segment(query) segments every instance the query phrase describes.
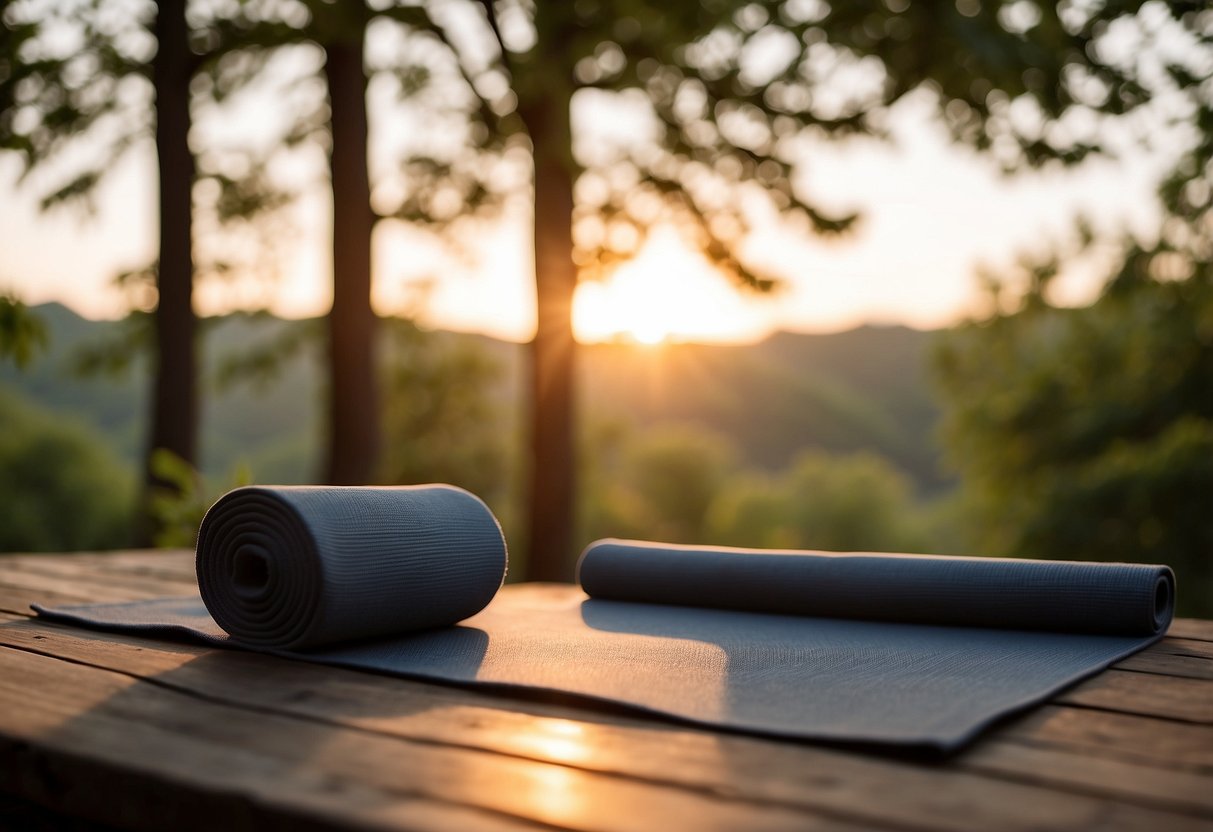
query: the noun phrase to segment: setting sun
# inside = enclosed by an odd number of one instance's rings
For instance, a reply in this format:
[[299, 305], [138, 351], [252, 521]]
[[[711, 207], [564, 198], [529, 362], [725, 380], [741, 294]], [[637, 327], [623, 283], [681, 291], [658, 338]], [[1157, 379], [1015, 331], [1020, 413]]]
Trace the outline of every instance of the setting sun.
[[658, 323], [654, 323], [652, 326], [647, 325], [635, 327], [631, 330], [631, 334], [637, 342], [648, 345], [657, 345], [667, 340], [671, 334]]
[[735, 342], [753, 340], [764, 332], [758, 299], [746, 299], [744, 290], [738, 290], [705, 259], [687, 249], [674, 234], [656, 234], [633, 261], [621, 266], [605, 281], [583, 283], [578, 289], [574, 305], [574, 327], [578, 340], [585, 342], [625, 340], [645, 345], [655, 345], [671, 341]]

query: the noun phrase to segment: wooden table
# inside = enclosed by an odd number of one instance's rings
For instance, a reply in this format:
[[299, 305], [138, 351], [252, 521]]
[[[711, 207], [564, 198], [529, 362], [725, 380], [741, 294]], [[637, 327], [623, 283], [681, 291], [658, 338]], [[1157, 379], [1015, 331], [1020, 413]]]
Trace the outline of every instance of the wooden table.
[[[1166, 640], [989, 734], [955, 759], [932, 763], [698, 730], [661, 722], [326, 667], [248, 653], [85, 631], [30, 619], [28, 604], [128, 600], [196, 592], [190, 552], [130, 552], [106, 554], [0, 555], [0, 828], [540, 830], [806, 829], [811, 830], [1213, 830], [1213, 621], [1177, 620]], [[523, 591], [570, 592], [549, 586]]]

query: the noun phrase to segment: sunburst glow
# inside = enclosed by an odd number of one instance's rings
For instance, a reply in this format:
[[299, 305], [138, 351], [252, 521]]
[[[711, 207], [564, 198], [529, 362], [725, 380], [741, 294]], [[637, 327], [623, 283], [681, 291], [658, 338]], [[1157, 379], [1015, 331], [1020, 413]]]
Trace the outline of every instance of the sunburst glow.
[[621, 266], [605, 281], [583, 283], [578, 289], [574, 305], [574, 328], [579, 341], [588, 342], [623, 340], [645, 345], [655, 345], [670, 341], [745, 341], [759, 337], [764, 331], [759, 301], [748, 300], [704, 259], [685, 248], [674, 235], [656, 235], [634, 260]]

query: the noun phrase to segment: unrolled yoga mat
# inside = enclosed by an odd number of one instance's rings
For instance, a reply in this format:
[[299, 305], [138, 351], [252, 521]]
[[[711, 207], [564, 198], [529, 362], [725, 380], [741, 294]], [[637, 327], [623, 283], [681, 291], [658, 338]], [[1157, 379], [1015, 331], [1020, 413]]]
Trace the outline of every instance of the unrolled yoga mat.
[[399, 488], [246, 488], [225, 495], [209, 512], [198, 535], [198, 569], [201, 598], [182, 598], [37, 610], [41, 615], [92, 627], [178, 636], [422, 679], [552, 692], [617, 704], [708, 726], [786, 737], [955, 750], [1000, 717], [1024, 708], [1160, 638], [1170, 623], [1175, 588], [1170, 569], [1160, 566], [888, 555], [753, 551], [602, 540], [585, 551], [578, 569], [585, 595], [520, 584], [495, 592], [505, 572], [505, 544], [493, 515], [476, 497], [451, 486]]

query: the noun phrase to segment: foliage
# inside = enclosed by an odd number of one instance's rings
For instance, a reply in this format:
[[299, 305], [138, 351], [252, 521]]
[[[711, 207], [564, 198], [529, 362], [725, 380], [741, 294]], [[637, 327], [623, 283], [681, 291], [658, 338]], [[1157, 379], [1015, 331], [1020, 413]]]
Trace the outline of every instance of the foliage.
[[[0, 71], [0, 149], [11, 150], [22, 163], [23, 179], [39, 168], [55, 168], [50, 183], [43, 188], [42, 207], [71, 202], [91, 207], [88, 201], [96, 186], [134, 144], [152, 131], [150, 64], [156, 45], [148, 30], [155, 6], [146, 2], [117, 15], [103, 3], [85, 0], [71, 3], [19, 2], [4, 5], [2, 21], [5, 33]], [[82, 153], [87, 134], [107, 139]]]
[[48, 333], [45, 323], [28, 309], [20, 300], [8, 294], [0, 293], [0, 359], [10, 359], [18, 368], [25, 368], [39, 350], [46, 347], [48, 340]]
[[387, 381], [383, 417], [386, 442], [379, 475], [383, 482], [408, 484], [444, 482], [467, 488], [497, 509], [505, 504], [509, 456], [507, 450], [513, 422], [508, 405], [513, 401], [495, 395], [501, 380], [501, 367], [476, 342], [444, 340], [440, 334], [422, 332], [411, 321], [393, 320], [385, 370]]
[[946, 530], [934, 524], [935, 511], [915, 500], [908, 478], [886, 460], [872, 453], [836, 455], [815, 451], [802, 452], [782, 471], [771, 473], [741, 466], [731, 443], [722, 436], [693, 425], [669, 424], [632, 436], [615, 425], [600, 424], [592, 443], [599, 466], [588, 479], [584, 537], [616, 536], [684, 543], [770, 548], [806, 548], [845, 551], [938, 551]]
[[129, 472], [116, 460], [99, 435], [72, 420], [23, 403], [15, 396], [7, 393], [0, 397], [0, 551], [53, 551], [117, 548], [127, 543], [133, 506], [134, 484]]
[[[263, 77], [262, 70], [286, 47], [302, 54], [369, 25], [385, 47], [366, 57], [373, 83], [395, 91], [397, 104], [441, 127], [441, 139], [412, 141], [398, 165], [379, 166], [377, 212], [444, 231], [528, 188], [518, 169], [527, 151], [527, 106], [548, 94], [579, 94], [639, 114], [641, 140], [586, 135], [564, 151], [576, 174], [576, 259], [590, 274], [609, 268], [635, 251], [653, 225], [675, 222], [725, 269], [754, 286], [770, 286], [771, 275], [759, 274], [739, 256], [746, 231], [772, 213], [828, 234], [847, 229], [855, 215], [814, 205], [801, 167], [807, 140], [885, 132], [887, 108], [907, 93], [924, 87], [932, 91], [955, 138], [991, 151], [1005, 167], [1077, 160], [1100, 148], [1103, 122], [1144, 105], [1163, 89], [1189, 88], [1200, 70], [1175, 54], [1154, 61], [1108, 48], [1100, 41], [1112, 28], [1134, 28], [1147, 43], [1167, 20], [1192, 33], [1205, 25], [1197, 3], [1147, 4], [1136, 2], [1097, 4], [841, 4], [724, 0], [675, 6], [628, 0], [538, 6], [507, 0], [406, 5], [241, 0], [189, 7], [193, 108], [201, 121], [221, 119], [224, 106]], [[5, 61], [0, 77], [0, 146], [16, 152], [27, 174], [47, 161], [60, 160], [45, 192], [46, 204], [86, 199], [122, 155], [149, 135], [153, 124], [149, 83], [154, 4], [88, 0], [63, 4], [21, 0], [4, 9]], [[302, 77], [282, 91], [291, 112], [272, 141], [200, 147], [197, 194], [215, 227], [274, 212], [297, 193], [274, 169], [273, 154], [327, 145], [327, 108], [322, 91]], [[84, 134], [106, 137], [91, 153], [78, 152]], [[207, 269], [226, 274], [233, 265], [217, 254]]]
[[928, 548], [921, 508], [914, 502], [907, 478], [883, 458], [869, 453], [834, 456], [811, 451], [803, 453], [780, 476], [752, 476], [738, 480], [714, 502], [710, 519], [710, 539], [720, 544], [777, 548], [805, 548], [838, 551], [923, 551]]
[[942, 340], [935, 359], [946, 407], [944, 435], [952, 460], [961, 475], [979, 531], [977, 546], [990, 554], [1108, 560], [1165, 562], [1174, 565], [1187, 592], [1181, 600], [1187, 613], [1213, 613], [1213, 515], [1210, 511], [1213, 475], [1213, 267], [1196, 263], [1191, 278], [1163, 281], [1150, 276], [1150, 265], [1171, 253], [1137, 251], [1096, 303], [1082, 309], [1061, 309], [1048, 304], [1041, 290], [1030, 294], [1020, 308], [960, 328]]
[[590, 536], [637, 537], [684, 543], [703, 542], [707, 513], [712, 502], [736, 466], [736, 452], [727, 439], [708, 430], [691, 425], [662, 425], [645, 431], [637, 436], [627, 437], [616, 427], [604, 424], [596, 438], [601, 447], [597, 452], [584, 455], [589, 459], [596, 459], [600, 467], [588, 477], [588, 497], [584, 506]]
[[[1067, 259], [1083, 251], [1061, 252], [1042, 260], [1025, 259], [1019, 271], [994, 282], [990, 317], [963, 325], [940, 342], [934, 361], [945, 404], [944, 439], [962, 481], [977, 546], [992, 554], [1164, 562], [1176, 567], [1181, 587], [1180, 610], [1189, 614], [1213, 615], [1213, 350], [1213, 19], [1213, 11], [1183, 4], [1147, 4], [1138, 16], [1139, 32], [1117, 59], [1123, 72], [1185, 128], [1178, 141], [1181, 153], [1158, 191], [1162, 220], [1153, 240], [1122, 240], [1119, 265], [1111, 272], [1101, 296], [1086, 308], [1064, 309], [1052, 303], [1052, 284]], [[1085, 229], [1080, 243], [1092, 242]]]
[[153, 488], [149, 497], [150, 511], [157, 530], [153, 540], [154, 545], [163, 548], [194, 548], [198, 530], [206, 510], [226, 491], [254, 483], [253, 475], [247, 466], [240, 465], [229, 475], [227, 487], [216, 487], [199, 474], [193, 467], [176, 455], [164, 449], [156, 449], [151, 456], [152, 473], [165, 487]]
[[[157, 5], [143, 0], [76, 0], [64, 3], [20, 0], [3, 5], [0, 17], [5, 36], [0, 41], [0, 148], [21, 163], [21, 181], [39, 192], [43, 209], [67, 205], [91, 213], [96, 189], [130, 152], [146, 148], [155, 132], [153, 61], [157, 51], [155, 28]], [[201, 210], [199, 239], [226, 233], [226, 252], [213, 245], [204, 246], [206, 256], [197, 258], [199, 275], [218, 277], [229, 275], [239, 265], [230, 258], [251, 233], [245, 221], [259, 217], [261, 247], [268, 250], [273, 234], [283, 229], [277, 210], [285, 203], [282, 183], [268, 181], [265, 158], [253, 146], [212, 146], [196, 154], [195, 201]], [[191, 87], [191, 108], [202, 116], [203, 126], [213, 125], [225, 115], [203, 88], [215, 74], [223, 73], [228, 87], [235, 88], [253, 80], [261, 64], [252, 56], [232, 57], [239, 44], [211, 35], [222, 24], [223, 4], [190, 4], [187, 13], [191, 41], [187, 67], [198, 80]], [[115, 278], [140, 294], [140, 307], [154, 306], [156, 262]], [[250, 274], [269, 263], [263, 256], [244, 265]]]
[[[401, 195], [380, 213], [444, 230], [528, 187], [515, 173], [519, 156], [537, 147], [517, 140], [540, 127], [536, 114], [544, 102], [596, 100], [636, 116], [639, 129], [627, 138], [569, 129], [569, 112], [556, 112], [574, 145], [560, 150], [560, 161], [575, 173], [575, 258], [588, 274], [601, 273], [637, 251], [652, 226], [674, 223], [723, 268], [753, 286], [771, 286], [772, 275], [758, 273], [740, 254], [746, 231], [776, 215], [817, 232], [836, 233], [849, 228], [856, 215], [815, 206], [802, 170], [806, 140], [862, 134], [884, 135], [888, 108], [906, 94], [924, 87], [934, 93], [941, 115], [955, 138], [992, 152], [1007, 169], [1053, 161], [1075, 162], [1100, 149], [1103, 123], [1144, 105], [1159, 88], [1148, 79], [1194, 71], [1176, 56], [1148, 66], [1101, 43], [1113, 26], [1136, 28], [1148, 40], [1165, 18], [1192, 32], [1204, 26], [1196, 4], [1176, 3], [1135, 19], [1142, 3], [1075, 4], [887, 3], [882, 5], [736, 0], [672, 5], [626, 0], [540, 5], [500, 0], [493, 2], [426, 3], [348, 10], [344, 22], [369, 21], [393, 38], [396, 61], [370, 60], [368, 69], [396, 91], [400, 102], [443, 126], [443, 140], [415, 142], [395, 174], [385, 174], [383, 193]], [[246, 44], [248, 52], [291, 36], [306, 39], [333, 21], [316, 3], [294, 8], [247, 1], [228, 22], [218, 21], [207, 30], [215, 40]]]

